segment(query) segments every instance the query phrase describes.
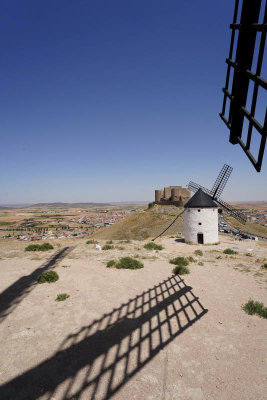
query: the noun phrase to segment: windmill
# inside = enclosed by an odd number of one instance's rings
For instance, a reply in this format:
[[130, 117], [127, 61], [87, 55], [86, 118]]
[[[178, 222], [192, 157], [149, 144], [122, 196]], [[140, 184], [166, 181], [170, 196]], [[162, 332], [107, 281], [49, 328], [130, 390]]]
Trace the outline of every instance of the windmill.
[[185, 241], [189, 243], [216, 243], [218, 240], [218, 206], [223, 208], [224, 211], [230, 216], [236, 219], [244, 225], [246, 222], [246, 215], [234, 208], [229, 204], [221, 199], [221, 195], [224, 189], [233, 169], [230, 165], [224, 164], [211, 190], [208, 189], [194, 182], [190, 181], [187, 187], [195, 193], [194, 195], [184, 206], [184, 210], [179, 214], [176, 217], [166, 229], [153, 239], [153, 241], [159, 237], [171, 227], [181, 215], [185, 213], [184, 219], [185, 237]]
[[228, 215], [236, 219], [243, 224], [245, 224], [247, 219], [245, 214], [234, 208], [229, 204], [222, 200], [220, 197], [224, 189], [233, 169], [233, 168], [225, 163], [219, 174], [211, 190], [207, 189], [199, 184], [189, 181], [188, 188], [194, 192], [196, 192], [200, 189], [205, 193], [211, 197], [219, 206], [221, 206]]

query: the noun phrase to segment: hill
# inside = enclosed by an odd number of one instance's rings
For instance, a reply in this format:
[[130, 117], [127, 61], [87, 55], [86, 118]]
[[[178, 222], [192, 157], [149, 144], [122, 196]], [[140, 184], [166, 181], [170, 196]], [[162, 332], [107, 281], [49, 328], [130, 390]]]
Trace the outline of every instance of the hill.
[[[121, 240], [126, 239], [137, 240], [141, 240], [154, 237], [161, 233], [174, 219], [182, 210], [182, 209], [172, 206], [160, 206], [156, 205], [151, 209], [141, 210], [134, 213], [115, 224], [109, 227], [100, 230], [91, 236], [97, 239], [116, 239]], [[177, 234], [178, 231], [183, 233], [183, 215], [166, 231], [165, 235], [170, 235]]]
[[224, 215], [224, 217], [231, 226], [238, 230], [248, 234], [257, 236], [265, 238], [267, 238], [267, 227], [259, 225], [260, 224], [255, 224], [248, 222], [244, 225], [235, 219], [226, 215]]

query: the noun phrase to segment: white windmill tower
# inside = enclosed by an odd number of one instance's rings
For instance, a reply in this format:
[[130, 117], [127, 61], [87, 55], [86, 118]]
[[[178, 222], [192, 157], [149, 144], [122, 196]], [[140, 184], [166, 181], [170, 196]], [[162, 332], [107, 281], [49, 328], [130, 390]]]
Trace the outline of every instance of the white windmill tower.
[[219, 241], [218, 236], [218, 206], [213, 199], [200, 188], [188, 202], [184, 206], [185, 209], [184, 214], [184, 239], [186, 243], [210, 244], [214, 244]]
[[220, 199], [221, 194], [227, 182], [232, 171], [232, 167], [226, 164], [225, 164], [219, 174], [213, 186], [212, 190], [209, 190], [191, 181], [188, 186], [193, 192], [196, 192], [192, 198], [185, 204], [184, 227], [185, 242], [190, 243], [213, 244], [218, 242], [218, 206], [222, 207], [225, 212], [239, 221], [244, 224], [246, 223], [246, 216], [242, 213]]

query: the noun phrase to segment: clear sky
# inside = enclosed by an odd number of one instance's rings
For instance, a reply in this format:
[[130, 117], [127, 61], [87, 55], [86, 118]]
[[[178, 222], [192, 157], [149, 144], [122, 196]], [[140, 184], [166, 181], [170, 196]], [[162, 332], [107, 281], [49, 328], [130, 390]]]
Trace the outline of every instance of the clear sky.
[[23, 203], [65, 201], [125, 201], [154, 200], [154, 189], [172, 185], [186, 185], [191, 179], [210, 188], [224, 162], [230, 164], [234, 170], [222, 197], [226, 200], [267, 200], [267, 153], [260, 173], [256, 172], [239, 146], [232, 146], [228, 141], [228, 130], [219, 117], [223, 98], [221, 89], [225, 82], [226, 68], [225, 59], [229, 53], [230, 33], [229, 25], [233, 17], [234, 0], [215, 1], [211, 0], [112, 0], [3, 0], [1, 4], [0, 39], [1, 43], [0, 154], [0, 203]]

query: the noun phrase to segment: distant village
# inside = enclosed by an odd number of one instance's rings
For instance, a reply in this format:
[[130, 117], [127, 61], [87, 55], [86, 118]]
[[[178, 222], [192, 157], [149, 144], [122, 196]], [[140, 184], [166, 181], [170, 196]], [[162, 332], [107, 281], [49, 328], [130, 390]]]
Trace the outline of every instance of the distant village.
[[242, 212], [246, 214], [247, 217], [247, 221], [251, 223], [258, 224], [262, 226], [267, 226], [267, 210], [246, 209], [244, 211], [242, 208]]
[[[82, 214], [81, 216], [77, 215], [70, 219], [68, 214], [74, 213], [73, 209], [71, 210], [65, 210], [65, 214], [52, 210], [38, 212], [40, 215], [25, 219], [19, 225], [8, 228], [2, 228], [3, 235], [0, 235], [3, 238], [13, 238], [22, 241], [29, 241], [44, 240], [61, 239], [83, 237], [91, 234], [104, 227], [110, 226], [112, 225], [136, 211], [136, 209], [116, 210], [91, 209], [89, 210], [76, 210], [75, 214]], [[23, 216], [23, 212], [16, 215], [19, 216]]]

